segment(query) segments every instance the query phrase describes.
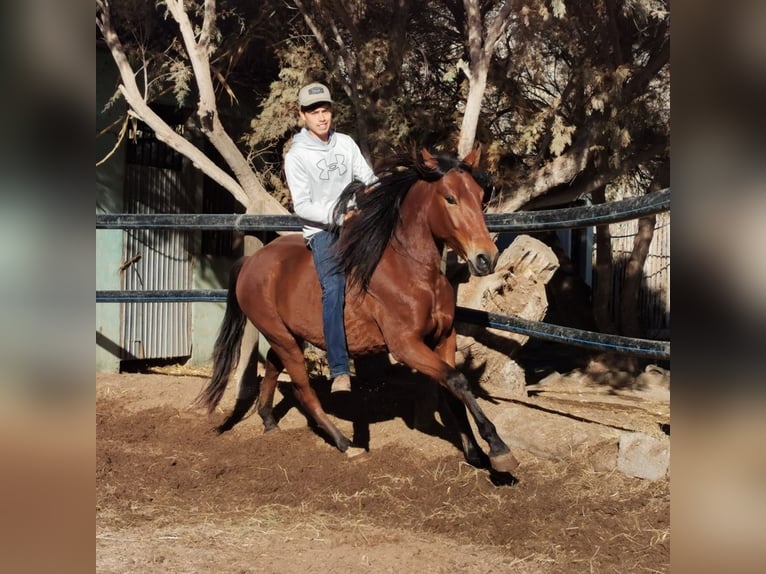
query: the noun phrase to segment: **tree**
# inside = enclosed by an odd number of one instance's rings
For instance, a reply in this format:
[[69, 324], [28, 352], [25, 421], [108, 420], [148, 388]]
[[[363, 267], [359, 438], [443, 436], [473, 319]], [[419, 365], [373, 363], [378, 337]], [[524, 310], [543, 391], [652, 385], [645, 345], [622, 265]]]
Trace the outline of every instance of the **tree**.
[[489, 12], [489, 22], [484, 23], [487, 13], [482, 14], [479, 0], [464, 0], [465, 22], [467, 41], [468, 63], [460, 61], [458, 66], [467, 78], [469, 86], [460, 131], [460, 137], [458, 145], [458, 155], [463, 158], [473, 148], [483, 99], [485, 92], [490, 64], [495, 52], [495, 46], [506, 28], [512, 7], [512, 0], [505, 0], [499, 10]]
[[[483, 146], [482, 159], [497, 192], [490, 210], [505, 212], [565, 204], [584, 195], [603, 202], [654, 189], [669, 167], [669, 0], [638, 0], [628, 3], [606, 0], [589, 3], [566, 3], [562, 0], [368, 0], [293, 0], [267, 0], [256, 5], [243, 0], [167, 1], [167, 19], [163, 22], [147, 2], [97, 0], [97, 25], [120, 71], [122, 92], [133, 116], [145, 121], [156, 133], [254, 212], [282, 213], [289, 197], [280, 173], [282, 155], [296, 127], [295, 96], [301, 84], [315, 79], [332, 85], [340, 130], [351, 132], [373, 164], [393, 148], [400, 149], [413, 143], [466, 153], [477, 142]], [[150, 107], [159, 85], [196, 104], [196, 125], [224, 160], [228, 171], [218, 166], [199, 149], [175, 133]], [[125, 12], [152, 22], [154, 36], [130, 35], [122, 22]], [[612, 269], [606, 234], [598, 236], [597, 272], [601, 278]], [[238, 128], [225, 117], [235, 112], [251, 126], [245, 140], [231, 138]], [[243, 67], [242, 60], [257, 52], [271, 64]], [[635, 251], [637, 266], [649, 234], [644, 234]], [[596, 297], [608, 296], [609, 286], [596, 284]], [[242, 106], [246, 92], [253, 92], [252, 107]], [[258, 49], [247, 43], [260, 34]], [[632, 320], [625, 315], [620, 322], [628, 326]]]
[[482, 115], [496, 143], [489, 155], [500, 180], [513, 188], [513, 193], [505, 193], [495, 209], [507, 212], [534, 205], [543, 207], [542, 196], [548, 198], [547, 204], [563, 203], [643, 170], [656, 170], [669, 161], [669, 14], [667, 1], [644, 0], [620, 6], [613, 0], [567, 6], [561, 1], [546, 2], [531, 0], [516, 12], [498, 49], [498, 65], [490, 72], [490, 86]]
[[165, 4], [169, 13], [177, 24], [180, 44], [184, 47], [197, 89], [197, 115], [202, 132], [217, 151], [231, 170], [233, 176], [227, 173], [191, 142], [174, 131], [151, 107], [148, 100], [147, 81], [142, 94], [136, 79], [136, 74], [113, 24], [109, 0], [96, 0], [96, 22], [99, 30], [116, 63], [122, 82], [119, 89], [130, 107], [129, 114], [146, 123], [155, 133], [158, 139], [193, 161], [198, 168], [228, 191], [246, 207], [248, 213], [287, 213], [286, 209], [266, 191], [240, 150], [224, 128], [218, 110], [209, 55], [215, 51], [216, 15], [216, 0], [205, 0], [200, 23], [195, 28], [182, 0], [166, 0]]
[[[656, 169], [669, 159], [669, 68], [669, 14], [667, 0], [642, 0], [622, 6], [612, 0], [566, 6], [562, 0], [533, 0], [515, 4], [508, 0], [426, 0], [368, 1], [297, 0], [293, 6], [301, 18], [289, 18], [290, 4], [270, 3], [268, 10], [286, 10], [279, 17], [255, 23], [271, 35], [260, 50], [278, 56], [280, 66], [249, 78], [265, 86], [248, 140], [250, 165], [221, 127], [213, 82], [223, 85], [230, 98], [237, 96], [210, 64], [218, 47], [214, 39], [216, 3], [208, 0], [198, 11], [177, 0], [166, 3], [175, 29], [165, 26], [166, 44], [183, 53], [174, 71], [184, 70], [198, 95], [197, 114], [201, 128], [235, 175], [229, 179], [152, 117], [133, 74], [147, 69], [141, 61], [132, 65], [112, 22], [108, 0], [97, 1], [97, 23], [119, 67], [131, 113], [157, 123], [159, 133], [243, 202], [268, 201], [263, 183], [253, 171], [252, 158], [269, 154], [271, 165], [280, 162], [281, 150], [295, 126], [294, 93], [304, 81], [321, 78], [338, 87], [339, 120], [347, 124], [371, 160], [411, 141], [426, 145], [456, 146], [461, 155], [477, 141], [486, 147], [483, 155], [502, 192], [493, 210], [510, 211], [547, 203], [559, 203], [610, 184], [641, 169]], [[230, 0], [226, 10], [242, 11], [248, 3]], [[155, 79], [145, 78], [143, 90]]]

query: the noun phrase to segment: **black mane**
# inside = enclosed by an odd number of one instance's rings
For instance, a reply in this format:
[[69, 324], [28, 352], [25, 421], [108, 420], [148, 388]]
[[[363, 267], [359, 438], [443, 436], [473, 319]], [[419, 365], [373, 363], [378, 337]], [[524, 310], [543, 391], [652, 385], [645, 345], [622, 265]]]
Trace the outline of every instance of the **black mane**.
[[431, 182], [438, 180], [450, 170], [456, 168], [471, 172], [471, 167], [453, 156], [446, 154], [435, 155], [436, 165], [432, 167], [426, 165], [420, 153], [397, 154], [378, 169], [378, 182], [368, 187], [357, 181], [350, 183], [340, 196], [335, 209], [335, 220], [342, 216], [350, 200], [355, 200], [357, 209], [342, 228], [339, 239], [335, 245], [336, 256], [352, 284], [367, 289], [372, 275], [399, 222], [401, 205], [410, 188], [419, 180]]

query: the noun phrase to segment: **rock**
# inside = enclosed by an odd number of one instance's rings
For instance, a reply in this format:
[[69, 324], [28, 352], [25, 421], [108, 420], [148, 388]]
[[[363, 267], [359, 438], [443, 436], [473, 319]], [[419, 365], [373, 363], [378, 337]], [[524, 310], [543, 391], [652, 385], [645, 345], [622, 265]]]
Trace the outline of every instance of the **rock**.
[[652, 437], [642, 433], [623, 432], [620, 437], [617, 464], [617, 469], [624, 474], [650, 480], [657, 480], [665, 477], [668, 473], [670, 461], [670, 441], [667, 437], [660, 438]]
[[610, 471], [615, 469], [619, 431], [596, 424], [583, 422], [538, 410], [517, 406], [508, 406], [493, 416], [493, 421], [502, 437], [512, 449], [523, 449], [536, 457], [551, 460], [563, 460], [581, 456], [586, 457], [594, 466], [595, 470]]
[[548, 283], [559, 266], [559, 261], [552, 249], [540, 241], [527, 235], [519, 235], [509, 247], [500, 254], [497, 264], [497, 269], [510, 269], [519, 278], [525, 278], [544, 285]]

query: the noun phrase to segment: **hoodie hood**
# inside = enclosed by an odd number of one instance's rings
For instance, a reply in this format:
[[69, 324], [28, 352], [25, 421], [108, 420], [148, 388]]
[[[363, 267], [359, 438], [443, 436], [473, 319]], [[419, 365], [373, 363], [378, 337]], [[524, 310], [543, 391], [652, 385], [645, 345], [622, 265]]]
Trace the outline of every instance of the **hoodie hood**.
[[293, 137], [292, 146], [297, 148], [295, 149], [303, 149], [313, 151], [321, 151], [326, 152], [335, 148], [336, 142], [336, 134], [335, 129], [332, 129], [327, 143], [323, 142], [315, 137], [305, 127]]

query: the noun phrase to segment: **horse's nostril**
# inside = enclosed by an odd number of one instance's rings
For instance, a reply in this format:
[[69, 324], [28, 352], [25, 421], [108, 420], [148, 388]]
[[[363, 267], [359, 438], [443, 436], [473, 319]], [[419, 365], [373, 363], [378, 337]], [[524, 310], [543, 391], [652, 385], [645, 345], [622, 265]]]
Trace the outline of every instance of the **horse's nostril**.
[[491, 265], [489, 259], [483, 254], [477, 255], [477, 269], [483, 274], [487, 274], [491, 269]]

